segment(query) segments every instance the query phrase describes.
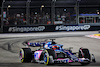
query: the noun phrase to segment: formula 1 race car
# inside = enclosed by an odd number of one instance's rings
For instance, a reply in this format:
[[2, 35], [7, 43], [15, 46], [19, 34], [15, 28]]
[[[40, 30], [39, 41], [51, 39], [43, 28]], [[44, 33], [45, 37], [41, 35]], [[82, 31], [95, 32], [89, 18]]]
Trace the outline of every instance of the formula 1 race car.
[[67, 64], [68, 63], [74, 63], [75, 62], [83, 64], [81, 65], [86, 65], [91, 63], [92, 62], [96, 62], [95, 59], [94, 55], [92, 54], [90, 54], [89, 50], [86, 48], [81, 48], [80, 47], [79, 52], [75, 53], [73, 53], [71, 49], [73, 48], [65, 49], [61, 48], [64, 46], [62, 45], [60, 45], [55, 42], [54, 39], [50, 39], [53, 41], [44, 41], [32, 43], [27, 42], [25, 43], [29, 46], [32, 46], [34, 48], [36, 46], [40, 46], [40, 48], [34, 51], [31, 51], [31, 49], [27, 47], [28, 48], [22, 48], [20, 51], [20, 58], [22, 63], [27, 62], [33, 62], [44, 63], [46, 65], [50, 64], [63, 63]]

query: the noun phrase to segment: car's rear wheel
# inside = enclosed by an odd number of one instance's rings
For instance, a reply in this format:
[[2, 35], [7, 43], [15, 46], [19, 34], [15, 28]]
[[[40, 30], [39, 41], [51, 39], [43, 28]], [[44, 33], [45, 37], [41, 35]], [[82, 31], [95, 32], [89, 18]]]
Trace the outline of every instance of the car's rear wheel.
[[22, 48], [20, 51], [20, 56], [19, 56], [21, 60], [22, 63], [27, 62], [31, 62], [32, 58], [32, 52], [30, 48]]

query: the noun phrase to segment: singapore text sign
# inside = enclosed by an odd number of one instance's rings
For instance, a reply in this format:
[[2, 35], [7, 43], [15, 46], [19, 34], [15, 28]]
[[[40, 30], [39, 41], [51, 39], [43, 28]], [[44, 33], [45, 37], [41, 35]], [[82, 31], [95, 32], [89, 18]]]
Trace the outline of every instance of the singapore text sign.
[[77, 26], [69, 26], [59, 25], [61, 26], [56, 26], [55, 30], [63, 31], [62, 30], [70, 31], [73, 30], [71, 31], [80, 30], [89, 30], [90, 29], [90, 25]]
[[93, 26], [93, 28], [89, 25], [43, 25], [41, 26], [4, 26], [3, 30], [5, 34], [6, 33], [14, 33], [19, 32], [17, 33], [31, 32], [48, 32], [61, 31], [83, 31], [88, 30], [95, 29]]
[[44, 31], [45, 30], [45, 26], [39, 26], [37, 27], [9, 27], [8, 31], [11, 32], [29, 32], [40, 31]]

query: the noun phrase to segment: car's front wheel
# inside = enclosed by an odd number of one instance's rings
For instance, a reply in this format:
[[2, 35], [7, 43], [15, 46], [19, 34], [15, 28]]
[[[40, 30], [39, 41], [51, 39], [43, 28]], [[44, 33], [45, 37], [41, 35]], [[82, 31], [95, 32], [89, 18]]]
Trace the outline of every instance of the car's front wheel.
[[90, 64], [91, 57], [90, 54], [89, 50], [86, 48], [80, 48], [79, 53], [79, 58], [88, 58], [90, 60], [84, 60], [88, 62], [85, 62], [87, 63], [81, 62], [82, 65], [86, 65]]
[[47, 65], [49, 64], [49, 55], [47, 50], [45, 50], [43, 54], [43, 56], [44, 64]]

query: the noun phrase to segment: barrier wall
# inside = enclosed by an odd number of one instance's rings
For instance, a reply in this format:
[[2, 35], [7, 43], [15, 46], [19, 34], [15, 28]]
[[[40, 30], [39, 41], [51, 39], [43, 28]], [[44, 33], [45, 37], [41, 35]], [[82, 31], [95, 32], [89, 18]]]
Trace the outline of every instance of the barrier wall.
[[100, 26], [96, 26], [86, 25], [42, 25], [38, 26], [39, 25], [35, 26], [4, 26], [3, 28], [3, 32], [6, 33], [19, 33], [32, 32], [51, 32], [64, 31], [87, 31], [100, 30]]

